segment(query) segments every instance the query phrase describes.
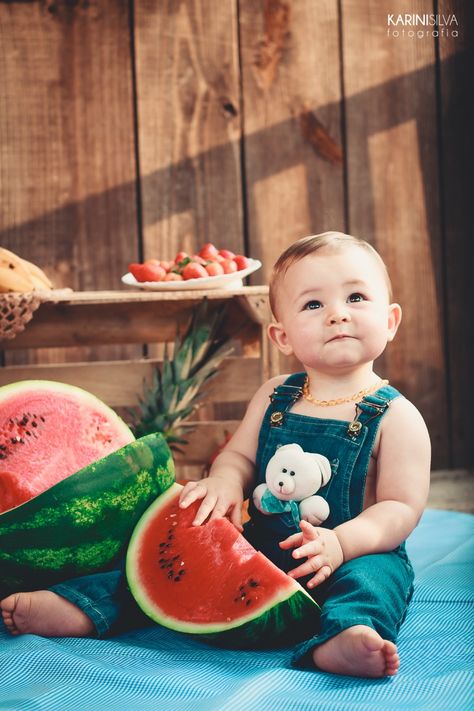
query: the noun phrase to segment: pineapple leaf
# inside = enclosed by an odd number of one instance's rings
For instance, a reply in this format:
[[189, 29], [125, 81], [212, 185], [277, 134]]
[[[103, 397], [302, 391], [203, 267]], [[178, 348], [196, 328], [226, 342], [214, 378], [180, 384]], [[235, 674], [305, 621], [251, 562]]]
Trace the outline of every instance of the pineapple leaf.
[[223, 338], [219, 333], [225, 314], [225, 308], [213, 314], [209, 314], [208, 302], [205, 298], [193, 311], [191, 319], [183, 336], [177, 331], [171, 358], [166, 343], [161, 366], [154, 369], [150, 384], [144, 381], [142, 395], [138, 397], [138, 407], [134, 410], [129, 410], [132, 428], [137, 437], [153, 432], [162, 432], [172, 448], [178, 451], [177, 444], [187, 445], [187, 440], [183, 438], [183, 434], [193, 431], [194, 426], [184, 421], [193, 414], [206, 394], [203, 388], [204, 384], [216, 375], [221, 363], [232, 351], [228, 337]]

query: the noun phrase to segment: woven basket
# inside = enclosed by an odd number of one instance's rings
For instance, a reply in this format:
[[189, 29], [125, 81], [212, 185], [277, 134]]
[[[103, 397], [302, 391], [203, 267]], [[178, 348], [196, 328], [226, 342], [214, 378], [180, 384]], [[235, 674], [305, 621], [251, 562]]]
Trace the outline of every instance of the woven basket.
[[41, 296], [38, 293], [32, 292], [26, 293], [5, 293], [0, 295], [0, 340], [12, 339], [19, 333], [23, 331], [26, 325], [31, 319], [35, 310], [38, 308], [42, 300]]

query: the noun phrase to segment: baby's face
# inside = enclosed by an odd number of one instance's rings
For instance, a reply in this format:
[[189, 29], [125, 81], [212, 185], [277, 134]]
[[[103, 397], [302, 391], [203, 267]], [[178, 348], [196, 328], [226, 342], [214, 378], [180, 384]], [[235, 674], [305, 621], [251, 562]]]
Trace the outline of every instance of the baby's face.
[[394, 305], [390, 305], [388, 290], [383, 272], [374, 257], [368, 252], [358, 246], [351, 246], [339, 251], [329, 251], [325, 248], [305, 257], [291, 266], [281, 280], [277, 299], [278, 315], [284, 334], [284, 352], [295, 355], [307, 368], [335, 372], [372, 361], [382, 353], [387, 343], [395, 335], [396, 327], [393, 322]]

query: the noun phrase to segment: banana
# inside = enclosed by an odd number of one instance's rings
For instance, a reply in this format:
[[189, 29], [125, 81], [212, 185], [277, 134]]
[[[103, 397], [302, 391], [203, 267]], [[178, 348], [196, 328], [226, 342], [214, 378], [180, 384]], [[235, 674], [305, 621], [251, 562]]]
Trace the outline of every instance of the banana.
[[[0, 247], [0, 267], [11, 270], [11, 272], [15, 272], [21, 278], [28, 282], [30, 281], [28, 269], [19, 256], [7, 249]], [[33, 288], [32, 282], [28, 290]]]
[[4, 248], [0, 247], [0, 293], [15, 291], [13, 292], [20, 292], [36, 290], [50, 290], [54, 287], [51, 282], [44, 272], [36, 265], [20, 257], [13, 252]]
[[53, 289], [53, 284], [41, 268], [25, 259], [22, 259], [23, 264], [25, 265], [31, 279], [34, 285], [34, 288], [42, 290], [49, 290]]
[[0, 293], [17, 292], [29, 292], [33, 290], [33, 283], [28, 277], [24, 278], [23, 274], [20, 274], [18, 270], [0, 263]]

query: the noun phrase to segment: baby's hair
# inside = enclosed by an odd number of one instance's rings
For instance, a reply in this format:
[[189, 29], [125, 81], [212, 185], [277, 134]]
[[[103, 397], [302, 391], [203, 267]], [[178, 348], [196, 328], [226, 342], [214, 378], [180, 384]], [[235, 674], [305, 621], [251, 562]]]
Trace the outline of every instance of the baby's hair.
[[272, 313], [276, 316], [276, 297], [280, 281], [287, 271], [293, 264], [323, 248], [327, 248], [334, 253], [352, 246], [360, 247], [371, 254], [380, 268], [387, 285], [390, 301], [392, 297], [392, 288], [390, 278], [386, 266], [381, 257], [371, 244], [360, 238], [344, 233], [333, 231], [329, 231], [320, 234], [303, 237], [292, 244], [280, 255], [273, 268], [269, 284], [269, 296]]

